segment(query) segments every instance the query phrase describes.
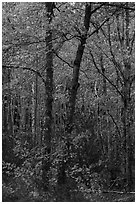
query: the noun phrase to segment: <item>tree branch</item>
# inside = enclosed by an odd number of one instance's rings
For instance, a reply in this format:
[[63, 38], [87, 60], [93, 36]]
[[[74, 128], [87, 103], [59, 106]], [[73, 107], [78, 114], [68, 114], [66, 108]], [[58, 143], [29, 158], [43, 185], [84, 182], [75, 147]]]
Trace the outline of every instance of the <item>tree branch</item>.
[[[106, 7], [107, 6], [114, 7], [118, 8], [125, 9], [133, 11], [135, 11], [135, 8], [134, 7], [130, 7], [124, 6], [127, 4], [121, 5], [117, 5], [119, 4], [113, 3], [114, 4], [107, 2], [105, 2]], [[92, 4], [97, 4], [97, 5], [101, 3], [98, 2], [94, 3], [96, 2], [92, 2]], [[133, 1], [132, 3], [134, 3]]]
[[114, 54], [112, 50], [112, 47], [110, 35], [110, 27], [108, 24], [108, 39], [110, 52], [112, 57], [112, 61], [114, 65], [118, 70], [121, 74], [124, 79], [124, 76], [122, 70], [121, 71], [120, 66], [116, 60]]
[[[65, 60], [63, 59], [54, 51], [55, 55], [62, 61], [70, 67], [73, 68], [73, 65], [72, 65]], [[87, 79], [89, 80], [89, 78], [85, 72], [86, 71], [80, 70], [80, 72], [84, 73]]]
[[121, 138], [121, 133], [117, 124], [115, 120], [111, 114], [110, 113], [108, 109], [107, 111], [108, 115], [110, 116], [117, 129], [119, 135]]
[[108, 6], [112, 7], [121, 8], [127, 10], [135, 11], [135, 8], [129, 7], [126, 6], [126, 4], [122, 5], [115, 4], [113, 3], [114, 4], [105, 2], [105, 5]]
[[39, 76], [42, 80], [45, 85], [46, 83], [46, 82], [42, 75], [41, 75], [39, 71], [35, 70], [30, 68], [17, 66], [7, 65], [3, 65], [2, 67], [14, 69], [20, 69], [27, 70], [33, 72]]
[[117, 11], [116, 9], [112, 14], [101, 23], [101, 25], [90, 34], [89, 35], [88, 37], [90, 37], [95, 33], [97, 32], [98, 34], [98, 32], [106, 22], [110, 20], [110, 19]]
[[122, 94], [116, 86], [116, 84], [115, 86], [107, 76], [106, 78], [106, 75], [102, 73], [100, 69], [98, 67], [95, 61], [93, 54], [91, 52], [90, 50], [90, 54], [91, 56], [95, 67], [100, 74], [111, 84], [122, 97], [124, 96]]

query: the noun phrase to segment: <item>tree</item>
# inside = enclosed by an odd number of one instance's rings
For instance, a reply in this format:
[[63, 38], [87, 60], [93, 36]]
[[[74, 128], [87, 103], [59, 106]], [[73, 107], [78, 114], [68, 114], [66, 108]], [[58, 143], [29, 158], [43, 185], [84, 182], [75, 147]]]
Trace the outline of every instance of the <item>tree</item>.
[[70, 134], [72, 130], [73, 119], [73, 117], [75, 110], [75, 103], [76, 99], [77, 91], [79, 84], [78, 82], [79, 76], [80, 65], [81, 63], [84, 50], [86, 41], [89, 28], [90, 24], [91, 10], [91, 3], [87, 3], [85, 7], [84, 27], [84, 31], [80, 37], [80, 42], [78, 46], [78, 50], [77, 51], [75, 61], [74, 59], [73, 75], [71, 87], [70, 93], [69, 106], [69, 112], [68, 121], [69, 121], [67, 125], [67, 130]]
[[50, 161], [51, 143], [51, 139], [53, 134], [52, 129], [53, 120], [52, 116], [52, 112], [53, 94], [53, 55], [52, 36], [52, 31], [50, 28], [50, 24], [52, 21], [53, 16], [53, 12], [55, 4], [51, 2], [52, 3], [49, 2], [45, 3], [46, 13], [47, 26], [46, 37], [46, 46], [47, 50], [46, 57], [46, 77], [45, 92], [46, 104], [45, 127], [45, 133], [44, 140], [46, 141], [45, 144], [45, 154], [48, 154], [48, 161], [44, 161], [43, 166], [43, 178], [44, 188], [50, 185], [47, 179], [47, 172], [49, 171], [50, 167]]
[[[117, 13], [115, 16], [115, 21], [117, 30], [116, 32], [112, 29], [111, 25], [114, 25], [109, 22], [108, 23], [108, 29], [107, 33], [105, 33], [105, 29], [102, 28], [102, 33], [106, 39], [107, 34], [108, 32], [108, 40], [110, 51], [110, 56], [106, 53], [103, 54], [112, 62], [116, 72], [117, 83], [110, 81], [110, 80], [105, 73], [99, 69], [97, 64], [92, 54], [91, 55], [95, 66], [98, 71], [103, 77], [105, 79], [116, 89], [118, 96], [121, 100], [122, 105], [121, 120], [123, 125], [122, 126], [123, 130], [121, 132], [120, 127], [116, 126], [117, 127], [120, 138], [122, 134], [122, 138], [120, 139], [122, 148], [123, 155], [125, 155], [122, 159], [125, 163], [124, 165], [122, 162], [122, 166], [121, 168], [125, 167], [125, 172], [122, 172], [125, 174], [127, 185], [127, 191], [132, 190], [130, 189], [131, 185], [132, 178], [132, 167], [133, 169], [131, 162], [133, 160], [131, 151], [132, 147], [131, 130], [130, 131], [131, 123], [131, 110], [130, 112], [132, 106], [131, 102], [132, 94], [132, 88], [134, 80], [134, 69], [131, 68], [135, 65], [132, 58], [132, 54], [134, 41], [134, 27], [133, 22], [135, 21], [130, 20], [129, 16], [132, 16], [132, 11], [130, 11], [131, 6], [127, 5], [124, 9], [122, 4], [120, 7], [121, 13]], [[114, 53], [116, 49], [118, 54]], [[101, 68], [102, 67], [102, 63], [100, 63]], [[129, 34], [130, 32], [130, 36], [129, 38]], [[107, 51], [107, 47], [106, 45], [106, 49]], [[118, 50], [119, 47], [119, 52]]]

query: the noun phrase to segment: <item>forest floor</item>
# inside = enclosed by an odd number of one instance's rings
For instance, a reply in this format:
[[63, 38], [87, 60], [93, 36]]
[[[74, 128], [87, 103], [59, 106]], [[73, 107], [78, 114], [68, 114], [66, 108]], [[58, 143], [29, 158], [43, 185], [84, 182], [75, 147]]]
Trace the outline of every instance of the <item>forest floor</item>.
[[[106, 191], [98, 193], [93, 193], [86, 191], [82, 193], [83, 192], [79, 192], [79, 194], [75, 193], [73, 194], [73, 198], [70, 200], [65, 196], [64, 191], [58, 197], [56, 194], [55, 198], [57, 196], [58, 201], [54, 201], [53, 195], [52, 199], [50, 196], [48, 200], [46, 200], [47, 197], [45, 192], [41, 193], [34, 197], [26, 196], [22, 196], [16, 193], [16, 195], [14, 194], [6, 194], [9, 192], [3, 191], [3, 202], [135, 202], [135, 192], [129, 192], [129, 193], [114, 191]], [[70, 192], [70, 197], [72, 197], [71, 193]], [[9, 196], [4, 196], [7, 195]], [[8, 184], [7, 185], [8, 187]], [[65, 191], [65, 188], [64, 189]]]
[[92, 195], [90, 201], [91, 202], [135, 202], [135, 193], [127, 193], [111, 192], [105, 192], [107, 193], [103, 193], [97, 196], [96, 195]]
[[[90, 197], [86, 197], [88, 198], [83, 200], [79, 200], [73, 201], [71, 199], [71, 202], [135, 202], [135, 193], [119, 193], [113, 192], [115, 193], [106, 192], [108, 193], [101, 193], [100, 195], [94, 194], [90, 195]], [[23, 199], [12, 199], [14, 200], [10, 199], [2, 201], [5, 202], [31, 202], [29, 201], [34, 202], [43, 202], [42, 199], [36, 199], [30, 200], [26, 198], [21, 198]], [[62, 202], [70, 202], [69, 200], [65, 200], [63, 201], [59, 201]], [[50, 202], [49, 200], [48, 202]]]

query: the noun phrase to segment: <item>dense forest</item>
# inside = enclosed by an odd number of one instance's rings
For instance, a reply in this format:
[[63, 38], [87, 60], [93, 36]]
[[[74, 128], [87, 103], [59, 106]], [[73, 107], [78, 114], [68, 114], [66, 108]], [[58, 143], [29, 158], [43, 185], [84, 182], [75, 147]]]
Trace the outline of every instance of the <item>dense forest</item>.
[[2, 9], [2, 199], [6, 202], [67, 202], [134, 201], [135, 181], [135, 69], [135, 2], [31, 2], [2, 2]]

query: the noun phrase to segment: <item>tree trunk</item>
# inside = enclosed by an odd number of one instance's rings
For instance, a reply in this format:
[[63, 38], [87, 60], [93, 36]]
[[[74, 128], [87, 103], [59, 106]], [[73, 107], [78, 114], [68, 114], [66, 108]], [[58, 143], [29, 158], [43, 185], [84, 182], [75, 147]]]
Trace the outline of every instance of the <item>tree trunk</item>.
[[[107, 74], [104, 72], [106, 72], [103, 62], [104, 64], [103, 59], [103, 55], [101, 52], [100, 60], [100, 64], [103, 75]], [[104, 76], [103, 77], [103, 83], [102, 81], [103, 85], [103, 95], [106, 96], [107, 94], [106, 80]]]
[[82, 58], [84, 51], [85, 46], [88, 32], [90, 26], [91, 8], [91, 3], [86, 3], [85, 9], [84, 26], [84, 31], [83, 35], [81, 35], [80, 43], [79, 43], [77, 51], [75, 61], [74, 59], [73, 74], [72, 82], [69, 94], [70, 95], [69, 102], [68, 122], [66, 129], [68, 133], [72, 133], [71, 132], [73, 128], [73, 118], [75, 110], [75, 106], [76, 100], [77, 90], [79, 86], [78, 79], [79, 81], [79, 76], [80, 66], [82, 59]]
[[36, 79], [35, 84], [36, 82], [35, 87], [35, 133], [34, 142], [34, 146], [38, 144], [39, 144], [38, 138], [38, 134], [37, 136], [38, 132], [37, 132], [38, 128], [37, 125], [38, 127], [38, 119], [37, 115], [38, 107], [38, 76], [36, 73], [36, 77], [35, 75]]
[[[126, 184], [126, 190], [129, 191], [131, 190], [132, 182], [132, 166], [131, 162], [132, 158], [131, 159], [132, 151], [131, 142], [130, 123], [130, 109], [131, 105], [130, 100], [131, 96], [130, 89], [131, 69], [130, 56], [128, 52], [129, 52], [129, 45], [130, 47], [129, 41], [130, 43], [129, 36], [129, 13], [128, 9], [124, 12], [126, 12], [125, 17], [126, 22], [125, 35], [125, 43], [127, 51], [127, 55], [123, 57], [125, 58], [123, 60], [124, 64], [123, 79], [124, 83], [122, 91], [123, 95], [122, 99], [123, 103], [123, 112], [122, 116], [123, 128], [123, 135], [124, 141], [123, 145], [125, 156], [125, 166]], [[127, 6], [128, 8], [128, 4], [127, 2]]]
[[54, 3], [47, 2], [46, 5], [49, 28], [47, 28], [46, 37], [47, 37], [46, 44], [47, 49], [46, 60], [46, 95], [46, 117], [45, 132], [45, 136], [48, 152], [50, 152], [51, 145], [52, 127], [52, 111], [53, 93], [53, 53], [52, 48], [53, 50], [52, 39], [52, 30], [50, 28], [50, 24], [52, 20], [53, 8]]
[[50, 157], [51, 147], [52, 129], [52, 121], [53, 123], [52, 115], [52, 111], [53, 93], [53, 53], [52, 48], [53, 50], [52, 41], [52, 31], [50, 28], [50, 24], [52, 21], [54, 5], [55, 4], [51, 2], [47, 2], [45, 3], [46, 9], [46, 18], [47, 22], [46, 33], [46, 72], [46, 82], [45, 86], [46, 96], [46, 103], [45, 122], [45, 133], [44, 137], [45, 155], [48, 155], [47, 159], [44, 158], [43, 163], [43, 186], [46, 191], [49, 187], [49, 183], [48, 172], [50, 168]]
[[33, 147], [35, 147], [35, 119], [36, 121], [35, 114], [35, 104], [36, 106], [35, 101], [35, 81], [33, 81], [32, 84], [32, 100], [31, 98], [32, 102], [31, 113], [32, 118], [31, 116], [32, 122], [31, 129], [32, 133], [32, 137]]

